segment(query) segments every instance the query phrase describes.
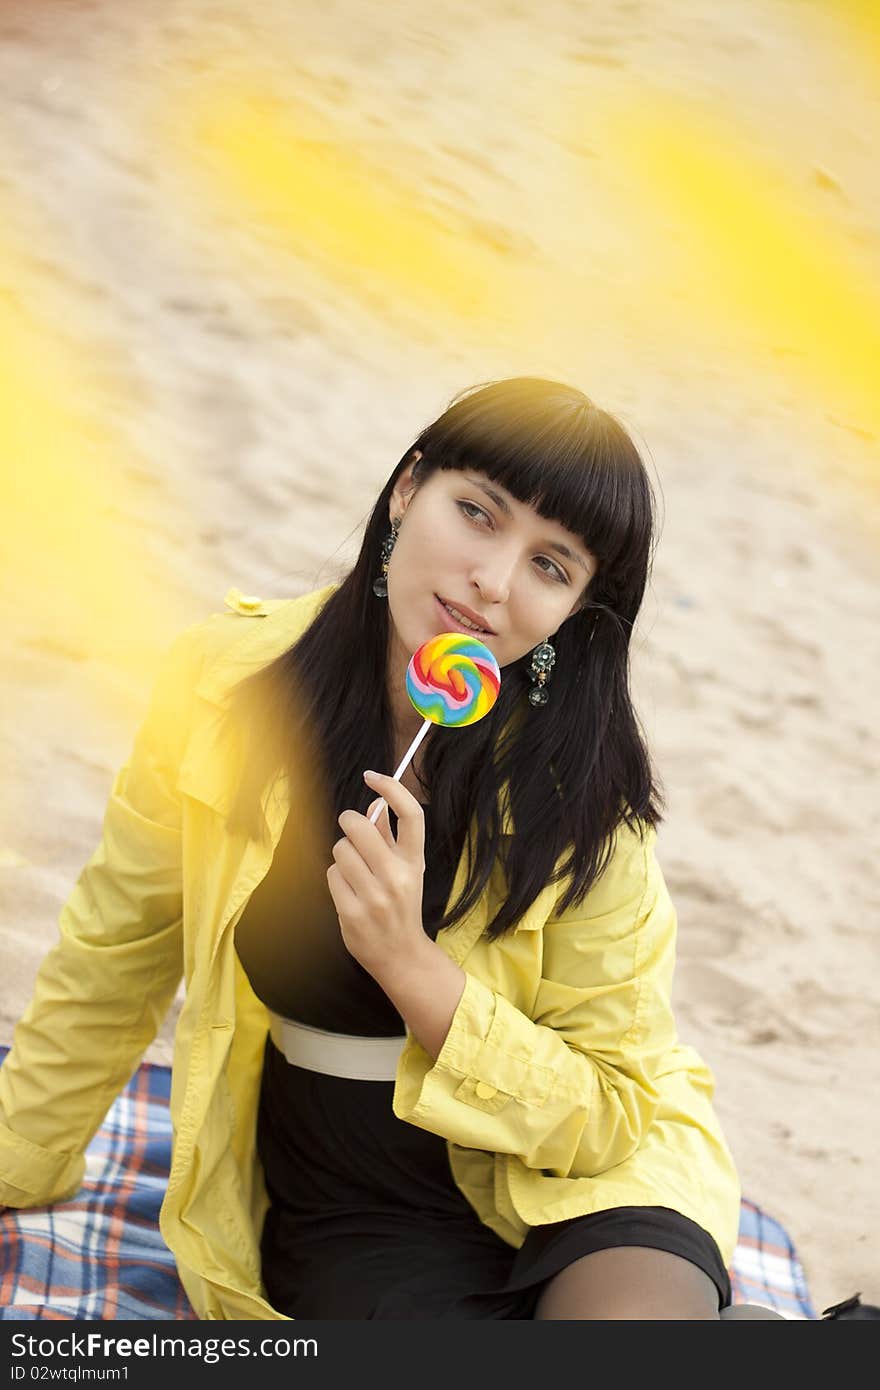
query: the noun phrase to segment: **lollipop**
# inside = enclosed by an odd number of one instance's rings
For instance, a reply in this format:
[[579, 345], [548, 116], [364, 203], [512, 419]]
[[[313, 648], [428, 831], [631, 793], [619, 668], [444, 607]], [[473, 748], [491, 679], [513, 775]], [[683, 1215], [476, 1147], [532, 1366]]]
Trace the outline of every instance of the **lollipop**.
[[[476, 722], [492, 710], [500, 688], [500, 668], [491, 650], [477, 639], [458, 632], [448, 632], [432, 637], [418, 648], [409, 661], [406, 677], [406, 690], [411, 703], [424, 718], [423, 724], [393, 775], [398, 781], [432, 724], [459, 727]], [[369, 818], [375, 824], [385, 804], [384, 797]]]

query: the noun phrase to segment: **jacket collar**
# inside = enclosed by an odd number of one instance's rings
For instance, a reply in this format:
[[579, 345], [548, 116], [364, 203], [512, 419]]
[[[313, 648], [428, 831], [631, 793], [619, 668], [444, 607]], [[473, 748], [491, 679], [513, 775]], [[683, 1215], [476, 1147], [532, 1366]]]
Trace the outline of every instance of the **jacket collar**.
[[259, 611], [261, 616], [243, 625], [244, 631], [231, 646], [225, 646], [207, 662], [196, 687], [197, 696], [222, 707], [228, 689], [284, 652], [299, 638], [338, 585], [332, 584], [323, 588], [290, 600], [263, 601]]

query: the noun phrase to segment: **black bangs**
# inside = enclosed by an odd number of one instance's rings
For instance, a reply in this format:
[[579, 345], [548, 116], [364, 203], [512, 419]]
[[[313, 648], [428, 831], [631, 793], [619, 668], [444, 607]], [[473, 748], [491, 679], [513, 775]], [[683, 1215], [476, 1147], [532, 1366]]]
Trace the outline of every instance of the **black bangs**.
[[425, 456], [419, 473], [426, 477], [435, 470], [474, 470], [500, 484], [521, 503], [534, 507], [542, 517], [559, 523], [579, 538], [598, 561], [601, 570], [650, 547], [653, 524], [653, 497], [637, 448], [621, 424], [576, 388], [543, 378], [523, 377], [486, 384], [459, 394], [441, 417], [423, 430], [412, 446]]

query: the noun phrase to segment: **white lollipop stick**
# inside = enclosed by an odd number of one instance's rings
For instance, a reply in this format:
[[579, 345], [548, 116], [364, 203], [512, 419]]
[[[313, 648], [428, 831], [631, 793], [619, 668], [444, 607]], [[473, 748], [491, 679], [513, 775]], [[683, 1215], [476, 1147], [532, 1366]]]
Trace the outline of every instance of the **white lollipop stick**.
[[[426, 718], [421, 728], [418, 732], [393, 775], [394, 780], [399, 780], [428, 731], [432, 726], [432, 721]], [[381, 797], [379, 804], [374, 810], [369, 819], [371, 823], [375, 824], [387, 802]]]

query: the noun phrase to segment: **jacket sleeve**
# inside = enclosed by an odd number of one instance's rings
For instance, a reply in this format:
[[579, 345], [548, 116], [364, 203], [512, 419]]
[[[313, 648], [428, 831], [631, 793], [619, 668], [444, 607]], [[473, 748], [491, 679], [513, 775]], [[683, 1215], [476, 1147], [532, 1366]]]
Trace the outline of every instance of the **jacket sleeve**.
[[136, 732], [129, 757], [114, 779], [104, 817], [100, 842], [59, 913], [60, 937], [39, 966], [30, 1003], [15, 1029], [10, 1050], [0, 1070], [0, 1204], [17, 1208], [44, 1205], [72, 1196], [81, 1185], [85, 1170], [84, 1151], [162, 1024], [182, 975], [182, 879], [181, 806], [175, 788], [194, 687], [193, 656], [196, 625], [177, 636], [161, 663], [144, 720]]
[[657, 832], [644, 825], [644, 842], [624, 825], [606, 871], [578, 906], [544, 924], [541, 976], [528, 1014], [471, 972], [436, 1061], [409, 1035], [393, 1099], [394, 1115], [466, 1147], [516, 1155], [529, 1167], [557, 1177], [593, 1176], [623, 1162], [637, 1150], [658, 1109], [659, 1099], [654, 1081], [660, 1062], [676, 1040], [671, 995], [677, 918], [653, 850]]

